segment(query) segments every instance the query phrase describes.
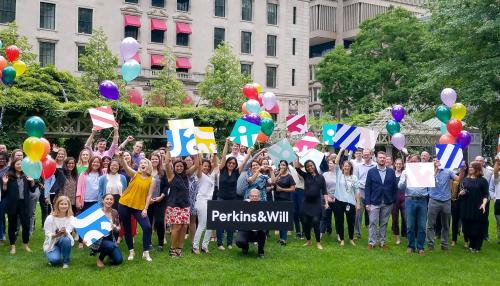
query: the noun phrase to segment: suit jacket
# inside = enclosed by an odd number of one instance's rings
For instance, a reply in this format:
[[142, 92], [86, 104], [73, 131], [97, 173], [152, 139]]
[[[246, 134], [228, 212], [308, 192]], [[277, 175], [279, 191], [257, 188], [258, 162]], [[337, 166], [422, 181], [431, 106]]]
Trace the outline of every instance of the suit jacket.
[[376, 166], [368, 171], [367, 176], [365, 187], [365, 205], [381, 205], [383, 199], [385, 204], [390, 204], [394, 203], [396, 195], [397, 189], [397, 179], [394, 170], [390, 168], [386, 168], [386, 172], [384, 182], [383, 182]]
[[[7, 183], [7, 190], [3, 192], [3, 181], [0, 181], [0, 185], [2, 185], [1, 192], [2, 190], [2, 199], [6, 199], [6, 214], [15, 214], [18, 206], [19, 200], [19, 188], [17, 182], [17, 180], [9, 176], [9, 179]], [[24, 186], [23, 190], [24, 194], [24, 206], [21, 207], [27, 212], [29, 208], [30, 197], [30, 193], [34, 192], [37, 186], [31, 186], [31, 184], [23, 174], [22, 178], [24, 182]]]

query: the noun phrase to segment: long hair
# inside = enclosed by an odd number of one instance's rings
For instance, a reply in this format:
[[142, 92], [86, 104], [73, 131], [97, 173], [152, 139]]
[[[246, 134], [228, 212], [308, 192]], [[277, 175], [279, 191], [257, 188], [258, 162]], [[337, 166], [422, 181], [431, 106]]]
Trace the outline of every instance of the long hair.
[[68, 204], [68, 209], [66, 215], [67, 216], [73, 216], [72, 208], [71, 207], [71, 203], [70, 199], [66, 196], [62, 195], [64, 196], [58, 196], [58, 197], [54, 203], [53, 206], [53, 210], [51, 214], [51, 215], [55, 216], [59, 216], [60, 215], [59, 206], [61, 202], [66, 201]]
[[222, 172], [222, 170], [226, 170], [226, 172], [228, 168], [227, 168], [229, 161], [234, 161], [235, 165], [235, 169], [233, 170], [237, 170], [238, 168], [238, 163], [235, 157], [230, 156], [230, 157], [226, 159], [225, 164], [221, 170]]
[[[145, 169], [145, 174], [142, 175], [144, 175], [151, 176], [152, 174], [153, 169], [152, 164], [150, 160], [146, 158], [144, 158], [139, 161], [139, 166], [140, 164], [140, 162], [145, 161], [147, 164], [146, 171]], [[138, 172], [142, 174], [142, 173], [139, 169]]]
[[347, 163], [350, 167], [349, 174], [351, 177], [353, 174], [353, 165], [351, 161], [350, 160], [346, 160], [342, 165], [342, 169], [343, 169], [343, 165]]
[[307, 160], [304, 164], [304, 166], [307, 174], [308, 173], [309, 173], [307, 169], [307, 166], [309, 163], [313, 163], [312, 164], [314, 168], [314, 172], [315, 174], [319, 174], [316, 166], [313, 160]]
[[482, 165], [480, 163], [476, 162], [473, 162], [469, 165], [474, 169], [475, 173], [475, 176], [478, 178], [480, 178], [484, 176], [483, 171]]
[[[178, 175], [182, 177], [183, 179], [186, 178], [187, 180], [187, 175], [186, 173], [187, 167], [186, 163], [182, 160], [176, 160], [173, 164], [173, 169], [174, 175]], [[183, 172], [180, 174], [176, 173], [175, 170], [175, 166], [178, 164], [182, 164], [184, 168]]]
[[[165, 175], [165, 171], [163, 167], [163, 162], [162, 157], [159, 151], [155, 151], [150, 154], [150, 159], [151, 161], [153, 156], [154, 156], [158, 158], [159, 162], [158, 161], [157, 172], [159, 177], [163, 177]], [[152, 168], [154, 168], [153, 165]]]
[[88, 175], [92, 170], [92, 165], [96, 158], [97, 160], [98, 158], [100, 165], [98, 169], [98, 173], [100, 177], [102, 174], [102, 161], [100, 157], [96, 156], [92, 156], [89, 160], [89, 165], [87, 169], [87, 170], [84, 171], [84, 174]]
[[[75, 158], [71, 157], [67, 157], [65, 161], [64, 162], [63, 167], [64, 173], [66, 177], [72, 177], [76, 182], [78, 178], [78, 176], [76, 162]], [[74, 161], [75, 163], [75, 167], [72, 169], [74, 170], [69, 171], [67, 167], [69, 161]]]
[[18, 152], [24, 153], [23, 152], [23, 150], [19, 149], [14, 149], [11, 154], [10, 157], [10, 161], [13, 161], [14, 159], [15, 154]]
[[85, 149], [84, 149], [80, 151], [78, 158], [77, 166], [83, 166], [82, 156], [83, 152], [87, 152], [89, 155], [89, 163], [90, 161], [91, 154], [89, 150]]
[[[16, 159], [11, 160], [9, 167], [8, 174], [9, 178], [16, 179], [17, 179], [16, 171], [15, 169], [15, 165], [18, 161], [22, 161], [22, 159], [18, 158]], [[25, 176], [24, 175], [24, 173], [21, 169], [21, 177]]]

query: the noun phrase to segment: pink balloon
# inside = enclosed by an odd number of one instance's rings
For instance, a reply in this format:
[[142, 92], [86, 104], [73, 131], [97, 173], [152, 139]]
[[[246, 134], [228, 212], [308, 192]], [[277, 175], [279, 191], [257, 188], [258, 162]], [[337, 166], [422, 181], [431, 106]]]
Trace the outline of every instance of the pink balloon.
[[120, 45], [120, 50], [121, 56], [124, 62], [134, 57], [136, 54], [140, 46], [139, 43], [135, 39], [131, 37], [126, 37], [128, 38], [123, 39]]
[[446, 88], [444, 89], [443, 89], [440, 96], [442, 101], [446, 106], [450, 107], [456, 102], [457, 96], [456, 92], [452, 89], [450, 88]]
[[142, 95], [140, 91], [136, 89], [130, 89], [128, 93], [129, 98], [129, 102], [136, 105], [141, 106], [142, 106], [143, 102]]
[[405, 140], [405, 136], [401, 133], [396, 133], [392, 136], [391, 141], [391, 142], [398, 150], [402, 150], [404, 147], [406, 142]]
[[265, 109], [272, 109], [276, 103], [276, 97], [274, 93], [270, 92], [265, 92], [262, 97], [262, 99], [263, 105]]

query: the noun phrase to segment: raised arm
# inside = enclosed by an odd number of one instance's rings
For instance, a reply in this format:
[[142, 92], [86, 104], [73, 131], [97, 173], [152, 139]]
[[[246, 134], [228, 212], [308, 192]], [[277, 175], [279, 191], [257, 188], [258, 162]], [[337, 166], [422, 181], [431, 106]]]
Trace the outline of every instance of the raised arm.
[[240, 174], [243, 171], [244, 167], [249, 159], [250, 159], [251, 155], [251, 154], [252, 153], [248, 152], [243, 161], [241, 165], [239, 166], [238, 167]]
[[230, 139], [228, 138], [226, 138], [225, 143], [222, 154], [221, 158], [221, 162], [220, 164], [221, 166], [225, 166], [227, 153], [228, 151], [228, 146]]
[[166, 170], [167, 178], [168, 182], [171, 182], [174, 177], [174, 174], [172, 169], [171, 160], [170, 148], [170, 144], [171, 143], [167, 142], [165, 157]]
[[305, 178], [307, 174], [308, 173], [304, 172], [301, 168], [303, 167], [302, 164], [300, 164], [298, 157], [297, 159], [294, 163], [294, 166], [298, 174], [299, 175], [303, 178]]
[[124, 169], [128, 176], [131, 177], [135, 176], [136, 172], [133, 168], [132, 169], [124, 159], [123, 156], [123, 152], [121, 151], [119, 152], [117, 152], [116, 155], [117, 155], [121, 165]]
[[341, 148], [335, 160], [335, 165], [339, 166], [337, 165], [339, 164], [341, 157], [342, 157], [345, 150], [344, 148]]
[[193, 166], [186, 170], [186, 173], [188, 177], [192, 176], [197, 170], [199, 166], [201, 159], [198, 154], [197, 156], [194, 156], [194, 161]]
[[116, 145], [117, 147], [119, 140], [119, 127], [118, 125], [114, 127], [114, 133], [113, 138], [112, 145]]
[[211, 162], [212, 168], [212, 172], [216, 170], [218, 171], [219, 170], [218, 159], [217, 155], [215, 153], [213, 154], [212, 155], [212, 164]]
[[196, 172], [197, 177], [200, 178], [202, 177], [202, 161], [200, 157], [202, 156], [199, 153], [196, 157], [194, 164], [195, 165], [197, 165]]
[[129, 135], [119, 146], [118, 149], [121, 150], [125, 150], [127, 144], [133, 141], [134, 140], [135, 140], [133, 136]]
[[97, 131], [96, 130], [92, 130], [92, 131], [85, 144], [85, 148], [89, 149], [92, 153], [93, 149], [92, 146], [94, 139], [94, 137]]

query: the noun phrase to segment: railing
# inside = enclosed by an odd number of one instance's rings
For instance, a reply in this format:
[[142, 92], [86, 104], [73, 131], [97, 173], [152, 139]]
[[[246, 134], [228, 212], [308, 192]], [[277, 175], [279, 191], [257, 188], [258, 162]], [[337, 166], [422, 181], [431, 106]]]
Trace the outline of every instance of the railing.
[[[176, 77], [178, 80], [185, 81], [193, 82], [198, 83], [204, 80], [204, 74], [200, 73], [193, 73], [177, 72]], [[141, 72], [140, 76], [142, 77], [149, 78], [157, 78], [161, 70], [147, 69], [142, 69]]]

